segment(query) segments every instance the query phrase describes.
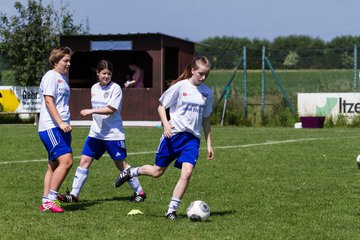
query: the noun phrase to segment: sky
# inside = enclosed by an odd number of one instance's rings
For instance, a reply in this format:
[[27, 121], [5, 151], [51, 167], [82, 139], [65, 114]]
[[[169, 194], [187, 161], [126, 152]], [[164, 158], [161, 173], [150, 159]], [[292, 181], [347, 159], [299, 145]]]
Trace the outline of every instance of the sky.
[[[63, 3], [69, 3], [68, 10], [73, 14], [75, 23], [89, 24], [91, 34], [117, 34], [140, 33], [160, 33], [197, 42], [210, 37], [220, 37], [224, 36], [254, 39], [265, 39], [271, 41], [280, 36], [299, 35], [304, 35], [329, 41], [338, 36], [360, 36], [360, 0], [71, 0], [62, 0]], [[0, 11], [9, 17], [17, 13], [14, 7], [14, 0], [0, 0]], [[41, 0], [44, 5], [54, 2], [55, 9], [59, 9], [59, 0]], [[28, 0], [17, 0], [26, 6]]]

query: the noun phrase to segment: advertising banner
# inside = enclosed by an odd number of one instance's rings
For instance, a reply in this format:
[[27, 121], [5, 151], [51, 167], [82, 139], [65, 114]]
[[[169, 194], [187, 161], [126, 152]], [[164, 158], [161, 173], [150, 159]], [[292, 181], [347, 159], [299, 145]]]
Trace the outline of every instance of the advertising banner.
[[331, 115], [335, 117], [340, 114], [348, 117], [352, 117], [360, 113], [360, 93], [298, 93], [297, 99], [298, 107], [298, 112], [299, 116], [327, 116]]
[[32, 87], [10, 86], [0, 86], [0, 112], [17, 113], [39, 113], [41, 106], [40, 91], [39, 87]]

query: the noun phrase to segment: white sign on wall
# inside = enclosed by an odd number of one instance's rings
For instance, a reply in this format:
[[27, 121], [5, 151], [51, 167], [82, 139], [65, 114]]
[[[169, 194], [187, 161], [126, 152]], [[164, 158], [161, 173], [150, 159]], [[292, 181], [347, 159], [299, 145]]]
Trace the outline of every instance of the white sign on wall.
[[40, 112], [41, 104], [40, 91], [39, 87], [33, 87], [11, 86], [0, 86], [0, 101], [1, 107], [0, 111], [3, 112], [26, 113], [36, 113]]
[[105, 51], [124, 50], [132, 50], [132, 41], [91, 41], [90, 51]]
[[297, 99], [298, 109], [299, 116], [327, 116], [331, 115], [335, 117], [339, 114], [350, 117], [356, 115], [360, 113], [360, 93], [298, 93]]

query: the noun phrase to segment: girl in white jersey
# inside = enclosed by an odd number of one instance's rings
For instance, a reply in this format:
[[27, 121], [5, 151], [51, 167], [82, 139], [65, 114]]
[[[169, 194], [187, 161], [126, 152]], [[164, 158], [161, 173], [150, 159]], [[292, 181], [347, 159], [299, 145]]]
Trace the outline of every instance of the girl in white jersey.
[[[206, 57], [200, 56], [194, 58], [192, 62], [179, 77], [177, 80], [173, 81], [170, 88], [163, 93], [159, 100], [160, 104], [158, 110], [164, 129], [156, 155], [154, 166], [149, 165], [133, 168], [119, 175], [115, 181], [115, 185], [119, 186], [129, 179], [142, 175], [152, 176], [156, 178], [162, 176], [171, 162], [175, 160], [174, 166], [181, 169], [181, 175], [173, 191], [172, 198], [165, 216], [172, 221], [178, 219], [176, 212], [181, 202], [181, 200], [188, 186], [193, 169], [195, 166], [198, 158], [201, 133], [201, 128], [203, 127], [208, 154], [207, 157], [211, 161], [214, 157], [214, 152], [212, 147], [210, 129], [210, 115], [212, 111], [213, 94], [211, 89], [203, 83], [208, 75], [211, 67], [209, 60]], [[170, 121], [166, 116], [166, 109], [169, 108], [170, 116]]]
[[67, 47], [53, 49], [50, 55], [49, 60], [54, 69], [48, 71], [43, 77], [41, 81], [40, 88], [42, 99], [38, 130], [40, 137], [48, 153], [48, 164], [47, 171], [44, 178], [44, 188], [42, 202], [40, 209], [41, 211], [62, 212], [64, 211], [57, 200], [58, 191], [63, 181], [70, 169], [73, 163], [73, 158], [71, 144], [71, 133], [69, 105], [70, 90], [67, 76], [69, 71], [71, 56], [71, 50]]
[[[125, 145], [125, 134], [121, 115], [122, 99], [122, 91], [120, 86], [111, 80], [113, 70], [113, 66], [111, 62], [106, 60], [102, 60], [98, 62], [96, 71], [99, 82], [93, 85], [91, 89], [91, 97], [92, 109], [84, 109], [80, 111], [81, 116], [92, 115], [93, 120], [89, 134], [85, 141], [79, 166], [76, 170], [71, 192], [57, 196], [61, 202], [77, 202], [80, 192], [88, 177], [90, 167], [94, 159], [98, 160], [103, 154], [107, 151], [117, 167], [121, 171], [125, 171], [131, 167], [125, 160], [127, 153]], [[127, 181], [134, 192], [130, 199], [131, 202], [140, 202], [145, 200], [146, 196], [139, 182], [138, 178], [132, 178]]]

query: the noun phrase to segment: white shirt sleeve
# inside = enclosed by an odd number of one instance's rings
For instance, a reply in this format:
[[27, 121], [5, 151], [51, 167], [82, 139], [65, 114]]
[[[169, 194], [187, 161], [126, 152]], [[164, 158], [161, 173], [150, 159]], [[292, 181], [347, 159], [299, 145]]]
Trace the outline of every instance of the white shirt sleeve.
[[176, 84], [172, 86], [163, 93], [159, 100], [164, 107], [167, 108], [174, 104], [177, 100], [179, 96], [179, 88], [180, 84], [176, 83], [178, 84]]
[[212, 91], [210, 91], [208, 97], [206, 101], [206, 104], [204, 108], [203, 115], [204, 119], [206, 117], [209, 117], [211, 114], [212, 113], [213, 99], [214, 98], [213, 95]]
[[55, 98], [57, 94], [56, 93], [57, 88], [56, 85], [56, 80], [54, 75], [50, 70], [44, 77], [43, 81], [42, 79], [43, 87], [43, 96], [48, 95], [46, 96], [51, 96]]
[[109, 105], [117, 110], [120, 108], [121, 101], [122, 97], [122, 92], [120, 87], [118, 86], [114, 88], [109, 101], [108, 104]]

